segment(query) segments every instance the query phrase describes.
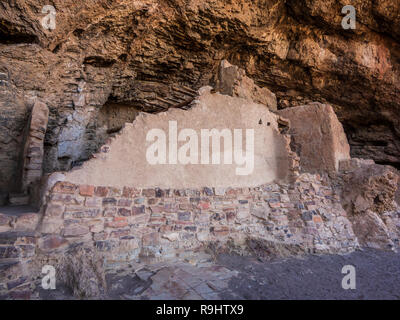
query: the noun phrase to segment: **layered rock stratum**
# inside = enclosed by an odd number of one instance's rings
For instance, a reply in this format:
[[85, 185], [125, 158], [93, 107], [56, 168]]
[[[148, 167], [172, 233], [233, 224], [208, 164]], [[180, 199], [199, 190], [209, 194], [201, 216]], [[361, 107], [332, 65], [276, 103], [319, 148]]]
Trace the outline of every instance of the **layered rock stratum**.
[[399, 166], [400, 151], [399, 136], [400, 4], [396, 1], [352, 1], [357, 13], [356, 30], [344, 30], [341, 25], [343, 1], [298, 0], [232, 1], [167, 1], [93, 0], [81, 2], [58, 0], [51, 2], [56, 11], [56, 28], [52, 30], [43, 29], [41, 21], [49, 13], [41, 13], [47, 2], [37, 0], [9, 0], [0, 2], [0, 39], [1, 105], [0, 162], [1, 192], [8, 192], [18, 188], [15, 182], [18, 171], [17, 155], [20, 151], [24, 125], [36, 97], [42, 99], [50, 109], [49, 125], [45, 140], [45, 157], [44, 168], [46, 172], [68, 169], [88, 159], [105, 140], [109, 134], [119, 130], [123, 124], [134, 119], [138, 109], [153, 112], [168, 108], [169, 104], [162, 103], [157, 98], [184, 101], [191, 97], [173, 88], [184, 86], [196, 90], [202, 86], [217, 83], [216, 72], [221, 60], [226, 59], [246, 70], [247, 74], [261, 87], [267, 88], [276, 94], [279, 109], [295, 106], [314, 101], [332, 104], [344, 126], [351, 146], [352, 156], [373, 159], [378, 163]]

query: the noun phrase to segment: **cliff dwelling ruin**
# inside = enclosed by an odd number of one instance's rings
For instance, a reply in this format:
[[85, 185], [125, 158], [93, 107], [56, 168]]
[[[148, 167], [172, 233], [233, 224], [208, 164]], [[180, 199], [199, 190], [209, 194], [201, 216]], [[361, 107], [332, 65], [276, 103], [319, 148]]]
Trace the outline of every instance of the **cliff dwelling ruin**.
[[[119, 263], [142, 264], [176, 260], [197, 253], [233, 253], [239, 256], [288, 257], [311, 254], [347, 254], [363, 248], [397, 252], [400, 245], [400, 161], [399, 100], [400, 82], [399, 15], [388, 14], [385, 6], [374, 1], [364, 1], [375, 14], [373, 19], [362, 15], [359, 29], [347, 34], [336, 26], [339, 20], [322, 1], [276, 1], [212, 1], [208, 4], [195, 1], [101, 1], [97, 7], [90, 0], [78, 5], [70, 1], [56, 1], [59, 24], [55, 30], [43, 30], [35, 17], [36, 1], [4, 1], [0, 6], [0, 269], [0, 298], [38, 298], [37, 283], [43, 264], [60, 266], [60, 276], [68, 284], [68, 274], [84, 274], [70, 264], [75, 257], [78, 265], [93, 265], [92, 271], [113, 269]], [[84, 281], [72, 291], [86, 297], [101, 295], [105, 279], [97, 278], [93, 288]], [[392, 24], [392, 36], [387, 36]]]

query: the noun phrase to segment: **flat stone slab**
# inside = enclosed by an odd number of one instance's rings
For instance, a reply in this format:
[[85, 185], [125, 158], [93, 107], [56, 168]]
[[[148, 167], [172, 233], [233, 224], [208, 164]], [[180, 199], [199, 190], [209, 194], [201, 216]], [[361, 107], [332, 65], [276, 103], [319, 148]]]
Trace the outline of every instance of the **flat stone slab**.
[[[170, 261], [162, 268], [157, 270], [149, 278], [147, 273], [152, 265], [147, 265], [144, 270], [146, 280], [140, 279], [133, 269], [128, 267], [115, 270], [107, 276], [107, 283], [108, 291], [104, 297], [97, 297], [102, 299], [141, 300], [165, 299], [172, 300], [190, 299], [199, 300], [227, 299], [232, 300], [260, 299], [264, 300], [275, 299], [341, 299], [345, 300], [360, 299], [400, 299], [400, 253], [369, 249], [344, 255], [309, 255], [298, 258], [277, 259], [272, 261], [261, 261], [253, 256], [220, 255], [216, 261], [206, 267], [199, 267], [192, 264], [179, 261]], [[341, 269], [346, 265], [353, 265], [356, 270], [356, 290], [344, 290], [341, 285], [344, 275]], [[74, 297], [65, 293], [61, 285], [60, 290], [41, 292], [37, 298], [41, 299], [74, 299]]]
[[15, 240], [18, 238], [25, 237], [36, 237], [40, 234], [34, 231], [10, 231], [8, 232], [1, 232], [0, 235], [0, 239]]
[[27, 214], [32, 213], [36, 213], [39, 211], [34, 208], [30, 206], [26, 205], [22, 205], [24, 206], [6, 206], [0, 207], [0, 214], [2, 214], [12, 216], [16, 216], [16, 217]]

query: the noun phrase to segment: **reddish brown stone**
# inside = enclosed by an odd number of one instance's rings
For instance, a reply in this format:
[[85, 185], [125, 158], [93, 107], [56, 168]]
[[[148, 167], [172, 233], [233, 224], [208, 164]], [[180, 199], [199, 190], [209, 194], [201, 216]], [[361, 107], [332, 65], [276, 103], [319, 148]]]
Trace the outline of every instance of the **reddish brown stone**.
[[128, 229], [123, 229], [125, 230], [120, 230], [112, 231], [110, 234], [110, 238], [120, 238], [126, 236], [128, 236], [130, 234], [130, 230]]
[[79, 187], [79, 191], [80, 195], [84, 196], [88, 196], [89, 197], [93, 196], [95, 187], [90, 185], [80, 185]]
[[278, 201], [276, 201], [270, 200], [269, 202], [269, 206], [272, 208], [279, 208], [281, 205], [282, 204]]
[[113, 220], [106, 223], [106, 227], [113, 228], [122, 228], [128, 226], [128, 223], [127, 218], [123, 217], [114, 217], [114, 219]]
[[94, 191], [94, 194], [97, 196], [102, 197], [106, 197], [108, 194], [109, 189], [106, 187], [96, 187]]
[[210, 228], [210, 231], [214, 236], [219, 237], [223, 237], [228, 235], [229, 233], [229, 227], [225, 226], [215, 226]]
[[238, 190], [236, 189], [231, 189], [231, 188], [227, 190], [226, 193], [227, 196], [233, 196], [233, 197], [237, 196], [238, 192]]
[[74, 194], [77, 189], [77, 186], [73, 184], [68, 182], [63, 181], [61, 182], [57, 182], [53, 188], [53, 192], [57, 193]]
[[165, 217], [150, 217], [149, 224], [154, 225], [152, 226], [157, 225], [162, 225], [166, 224], [167, 220]]
[[193, 222], [191, 221], [181, 221], [177, 220], [173, 222], [177, 225], [176, 226], [180, 227], [181, 226], [185, 226], [193, 224]]
[[137, 188], [128, 187], [124, 187], [123, 189], [122, 196], [125, 198], [132, 198], [137, 196], [140, 195], [140, 190], [136, 189]]
[[148, 205], [149, 205], [151, 206], [156, 204], [157, 202], [158, 204], [159, 199], [155, 198], [151, 198], [147, 200]]
[[152, 197], [154, 198], [156, 196], [156, 192], [155, 189], [143, 189], [142, 191], [142, 195], [145, 197], [151, 198]]
[[206, 210], [210, 208], [210, 203], [205, 201], [200, 201], [198, 207], [200, 209]]
[[122, 195], [122, 191], [120, 189], [116, 188], [109, 188], [109, 197], [118, 197]]
[[314, 216], [313, 217], [313, 222], [316, 223], [322, 223], [323, 221], [321, 217], [322, 216], [316, 215]]

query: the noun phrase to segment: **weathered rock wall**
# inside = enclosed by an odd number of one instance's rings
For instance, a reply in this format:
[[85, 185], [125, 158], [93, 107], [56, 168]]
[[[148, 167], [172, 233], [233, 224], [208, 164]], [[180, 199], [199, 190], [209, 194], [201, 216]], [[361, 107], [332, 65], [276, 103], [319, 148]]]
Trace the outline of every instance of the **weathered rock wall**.
[[371, 247], [388, 249], [398, 247], [400, 243], [400, 212], [398, 203], [396, 203], [395, 195], [398, 190], [398, 184], [400, 177], [395, 169], [389, 166], [383, 166], [356, 159], [342, 162], [343, 178], [342, 203], [347, 212], [355, 233], [361, 245]]
[[15, 174], [17, 148], [33, 97], [40, 97], [50, 108], [49, 128], [46, 134], [45, 171], [50, 172], [68, 169], [90, 157], [102, 143], [107, 128], [98, 112], [105, 105], [121, 105], [157, 113], [160, 109], [155, 107], [156, 97], [170, 98], [177, 94], [171, 85], [184, 85], [195, 89], [216, 82], [215, 73], [221, 60], [226, 59], [246, 70], [247, 74], [260, 86], [266, 87], [276, 94], [279, 108], [301, 105], [315, 100], [332, 104], [344, 126], [352, 148], [352, 155], [374, 159], [380, 163], [399, 165], [399, 29], [399, 1], [351, 1], [357, 11], [357, 30], [343, 30], [341, 26], [341, 9], [347, 2], [341, 1], [304, 0], [232, 1], [228, 4], [223, 1], [157, 1], [103, 0], [82, 2], [58, 0], [52, 2], [57, 12], [55, 31], [45, 30], [39, 22], [46, 15], [41, 13], [45, 1], [33, 0], [16, 1], [8, 0], [0, 4], [1, 37], [0, 50], [1, 112], [2, 128], [0, 135], [2, 181], [8, 181], [11, 187]]

